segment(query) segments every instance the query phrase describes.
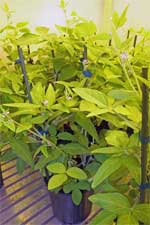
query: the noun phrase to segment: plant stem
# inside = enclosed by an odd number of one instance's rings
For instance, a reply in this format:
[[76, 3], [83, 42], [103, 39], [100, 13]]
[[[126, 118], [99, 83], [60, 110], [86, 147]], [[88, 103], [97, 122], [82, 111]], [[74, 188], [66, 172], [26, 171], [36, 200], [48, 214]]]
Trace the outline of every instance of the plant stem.
[[[144, 138], [148, 137], [149, 133], [148, 125], [148, 121], [149, 105], [149, 97], [148, 88], [143, 82], [142, 87], [142, 124], [141, 133], [141, 137]], [[142, 142], [141, 147], [141, 185], [143, 185], [147, 183], [147, 165], [148, 147], [148, 142], [144, 143], [145, 142]], [[146, 189], [141, 189], [140, 194], [140, 201], [141, 203], [145, 203], [146, 201]], [[147, 80], [148, 78], [148, 68], [142, 68], [142, 72], [143, 78]]]
[[138, 90], [139, 92], [140, 97], [142, 94], [139, 82], [138, 81], [137, 77], [133, 68], [129, 62], [128, 61], [128, 65], [130, 69], [132, 72], [134, 78], [137, 85]]
[[128, 73], [126, 69], [125, 64], [123, 64], [120, 62], [121, 65], [123, 69], [124, 73], [125, 74], [129, 84], [133, 90], [134, 91], [137, 93], [137, 92], [133, 84], [132, 83], [131, 79], [129, 77]]

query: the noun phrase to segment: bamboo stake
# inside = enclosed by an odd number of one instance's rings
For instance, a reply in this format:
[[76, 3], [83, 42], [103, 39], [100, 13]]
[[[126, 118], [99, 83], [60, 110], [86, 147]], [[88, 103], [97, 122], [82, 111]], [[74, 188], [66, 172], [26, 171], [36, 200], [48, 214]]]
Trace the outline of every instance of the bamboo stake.
[[[146, 141], [149, 134], [148, 116], [149, 114], [149, 93], [148, 88], [143, 82], [142, 89], [142, 121], [141, 138], [142, 143], [141, 146], [141, 184], [140, 197], [140, 201], [141, 203], [145, 203], [146, 201], [146, 188], [144, 187], [147, 183], [147, 163], [148, 149], [148, 145], [149, 145], [148, 141]], [[146, 68], [142, 68], [142, 72], [143, 78], [147, 80], [148, 78], [148, 68], [144, 67]]]

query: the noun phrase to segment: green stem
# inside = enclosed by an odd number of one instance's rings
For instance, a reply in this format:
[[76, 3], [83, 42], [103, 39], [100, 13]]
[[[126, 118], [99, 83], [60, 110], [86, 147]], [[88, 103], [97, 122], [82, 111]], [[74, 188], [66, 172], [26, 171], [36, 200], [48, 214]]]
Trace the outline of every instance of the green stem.
[[133, 68], [129, 62], [128, 61], [128, 65], [130, 69], [131, 70], [136, 83], [139, 93], [140, 96], [142, 96], [142, 94], [139, 82], [138, 81], [137, 77]]
[[121, 65], [124, 73], [127, 79], [130, 86], [133, 90], [133, 91], [137, 93], [137, 92], [133, 84], [132, 83], [131, 79], [129, 77], [128, 73], [126, 69], [125, 64], [123, 64], [120, 62]]

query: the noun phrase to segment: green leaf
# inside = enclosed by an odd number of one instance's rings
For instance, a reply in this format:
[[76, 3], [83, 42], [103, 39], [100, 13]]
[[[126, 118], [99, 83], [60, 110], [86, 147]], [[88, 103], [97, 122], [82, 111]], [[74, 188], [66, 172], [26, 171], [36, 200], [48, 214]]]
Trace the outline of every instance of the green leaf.
[[67, 153], [71, 155], [80, 155], [89, 153], [89, 152], [88, 148], [86, 148], [83, 146], [77, 143], [71, 143], [64, 145], [63, 145], [59, 147]]
[[49, 124], [49, 128], [48, 128], [51, 136], [56, 136], [57, 132], [57, 130], [55, 126], [51, 124], [50, 126]]
[[72, 199], [74, 204], [78, 206], [80, 204], [82, 200], [82, 194], [80, 190], [78, 189], [76, 189], [72, 191]]
[[113, 224], [114, 219], [116, 218], [116, 215], [111, 212], [104, 210], [97, 215], [96, 216], [89, 225], [108, 225]]
[[118, 89], [114, 89], [110, 91], [109, 90], [108, 95], [118, 100], [124, 100], [125, 99], [126, 100], [135, 98], [134, 99], [136, 98], [137, 100], [137, 96], [136, 92], [128, 90], [121, 89], [117, 90]]
[[16, 27], [21, 28], [22, 28], [28, 25], [29, 23], [25, 21], [24, 22], [20, 22], [16, 24]]
[[91, 188], [89, 182], [85, 180], [80, 180], [76, 185], [76, 187], [80, 190], [90, 190]]
[[34, 124], [42, 124], [46, 121], [44, 120], [47, 120], [49, 116], [47, 115], [43, 115], [41, 116], [34, 117], [31, 119], [31, 123]]
[[61, 187], [68, 179], [67, 175], [65, 174], [59, 174], [57, 175], [53, 175], [50, 179], [48, 183], [48, 190], [52, 190], [56, 188]]
[[78, 72], [76, 68], [74, 66], [70, 65], [65, 65], [61, 71], [59, 76], [59, 80], [63, 81], [66, 80], [73, 78], [75, 75], [76, 77], [77, 72]]
[[121, 158], [122, 162], [126, 168], [128, 168], [129, 171], [133, 179], [135, 179], [135, 180], [139, 185], [141, 181], [141, 168], [140, 163], [134, 156], [130, 155], [131, 156], [125, 156]]
[[81, 169], [77, 167], [72, 167], [67, 170], [67, 175], [73, 178], [81, 180], [87, 179], [87, 176], [85, 172]]
[[58, 134], [57, 137], [62, 140], [73, 141], [77, 140], [76, 139], [73, 135], [67, 132], [62, 132]]
[[49, 28], [47, 27], [42, 26], [38, 26], [37, 28], [36, 26], [36, 32], [39, 34], [45, 35], [48, 34], [49, 30]]
[[112, 154], [117, 153], [115, 154], [123, 152], [123, 148], [111, 147], [102, 147], [100, 148], [94, 149], [92, 152], [93, 154], [98, 153], [108, 154]]
[[16, 131], [17, 134], [23, 131], [28, 130], [32, 127], [32, 124], [30, 123], [31, 124], [27, 123], [20, 123], [17, 128]]
[[73, 181], [70, 181], [66, 184], [63, 186], [63, 190], [66, 194], [71, 192], [72, 191], [76, 188], [76, 184], [75, 180], [71, 180]]
[[10, 144], [15, 154], [24, 161], [31, 166], [33, 166], [32, 154], [31, 153], [28, 145], [27, 144], [22, 141], [24, 140], [18, 140], [14, 139], [10, 141]]
[[4, 122], [3, 121], [4, 126], [5, 126], [11, 130], [11, 131], [15, 132], [16, 128], [14, 123], [13, 120], [8, 120]]
[[20, 37], [19, 38], [17, 41], [17, 45], [21, 45], [20, 46], [24, 45], [28, 46], [26, 45], [37, 44], [39, 41], [39, 36], [35, 34], [30, 33], [26, 33], [24, 34]]
[[2, 154], [1, 152], [0, 157], [0, 161], [3, 162], [15, 159], [16, 157], [16, 155], [13, 151], [9, 150], [11, 151], [7, 151]]
[[84, 129], [93, 137], [94, 137], [95, 140], [99, 143], [100, 141], [96, 130], [93, 124], [90, 119], [86, 117], [83, 113], [77, 112], [75, 115], [74, 119], [76, 123], [77, 123]]
[[89, 176], [94, 176], [99, 168], [100, 167], [100, 163], [94, 161], [94, 162], [89, 163], [86, 167], [85, 170], [91, 175]]
[[41, 82], [37, 82], [33, 87], [31, 91], [31, 95], [32, 97], [33, 103], [37, 104], [41, 104], [44, 103], [45, 99], [45, 86], [44, 88]]
[[92, 187], [95, 188], [100, 184], [108, 177], [114, 172], [120, 168], [122, 164], [120, 158], [119, 158], [112, 157], [104, 161], [104, 163], [100, 167], [95, 175], [93, 180]]
[[123, 11], [119, 19], [117, 26], [117, 28], [120, 28], [121, 27], [126, 23], [127, 19], [126, 15], [128, 10], [128, 5]]
[[18, 173], [21, 174], [22, 174], [25, 169], [26, 164], [22, 159], [18, 158], [16, 161], [16, 168]]
[[9, 12], [9, 7], [7, 3], [4, 3], [2, 7], [2, 8], [6, 14], [7, 13]]
[[48, 158], [49, 155], [48, 152], [47, 146], [43, 145], [41, 145], [40, 148], [40, 150], [45, 157]]
[[64, 165], [64, 164], [57, 162], [55, 163], [49, 164], [47, 167], [48, 170], [53, 173], [61, 173], [59, 174], [64, 173], [65, 173], [66, 169]]
[[28, 110], [28, 108], [32, 109], [41, 107], [40, 105], [36, 105], [29, 103], [11, 103], [7, 104], [2, 104], [5, 106], [17, 108], [27, 108]]
[[34, 169], [36, 170], [37, 169], [41, 170], [43, 168], [51, 161], [58, 159], [61, 154], [61, 152], [60, 151], [55, 149], [56, 150], [52, 150], [50, 156], [49, 154], [48, 158], [45, 158], [45, 156], [41, 156], [37, 163], [36, 164]]
[[140, 204], [136, 205], [133, 209], [133, 215], [137, 220], [146, 223], [144, 224], [149, 224], [150, 220], [150, 204]]
[[119, 49], [121, 48], [121, 39], [118, 33], [117, 32], [115, 27], [113, 25], [112, 28], [112, 35], [115, 46], [116, 47]]
[[131, 215], [131, 213], [127, 214], [124, 214], [119, 216], [117, 221], [117, 225], [139, 225], [138, 219], [137, 221], [136, 218]]
[[75, 88], [72, 90], [82, 98], [85, 100], [86, 100], [92, 103], [96, 104], [100, 107], [102, 108], [106, 108], [107, 104], [108, 104], [107, 100], [107, 96], [103, 93], [99, 91], [93, 89], [85, 88]]
[[127, 145], [129, 141], [129, 139], [127, 133], [123, 131], [117, 130], [110, 130], [106, 132], [106, 136], [105, 138], [108, 144], [111, 145], [118, 147], [123, 147], [127, 146]]
[[95, 34], [97, 30], [96, 26], [93, 21], [88, 21], [86, 22], [78, 23], [75, 28], [74, 31], [77, 35], [79, 35], [83, 37], [91, 36]]
[[49, 85], [46, 92], [45, 99], [46, 100], [48, 100], [48, 105], [46, 106], [50, 109], [53, 104], [54, 104], [56, 100], [56, 95], [53, 87], [50, 83]]
[[119, 193], [100, 193], [93, 195], [89, 198], [90, 200], [91, 201], [104, 209], [116, 214], [119, 215], [127, 213], [131, 211], [130, 206], [131, 208], [131, 206], [127, 198], [123, 195]]

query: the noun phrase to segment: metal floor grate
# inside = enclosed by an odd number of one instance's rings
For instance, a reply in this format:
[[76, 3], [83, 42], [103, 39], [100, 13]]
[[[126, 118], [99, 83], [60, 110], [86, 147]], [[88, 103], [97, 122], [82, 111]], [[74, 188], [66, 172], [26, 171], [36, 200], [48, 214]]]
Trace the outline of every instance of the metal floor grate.
[[[4, 186], [0, 190], [0, 225], [62, 225], [62, 223], [57, 220], [53, 215], [50, 197], [47, 188], [39, 171], [31, 171], [29, 167], [25, 171], [21, 176], [17, 173], [15, 165], [15, 160], [14, 160], [1, 164], [4, 183]], [[84, 224], [89, 224], [85, 220]]]

